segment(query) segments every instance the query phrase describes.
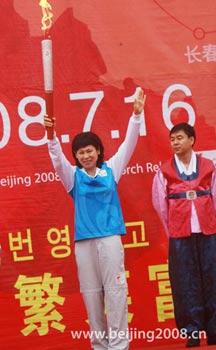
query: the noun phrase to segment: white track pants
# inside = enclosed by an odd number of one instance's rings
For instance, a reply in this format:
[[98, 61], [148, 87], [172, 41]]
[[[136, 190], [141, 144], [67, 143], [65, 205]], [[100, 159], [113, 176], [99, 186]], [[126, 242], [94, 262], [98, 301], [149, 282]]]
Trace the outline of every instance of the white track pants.
[[[128, 320], [127, 305], [127, 284], [125, 276], [124, 261], [124, 251], [119, 234], [113, 236], [84, 240], [75, 243], [75, 252], [81, 293], [82, 293], [86, 308], [92, 333], [91, 343], [94, 350], [126, 350], [130, 347], [127, 337]], [[106, 315], [103, 313], [106, 309]]]

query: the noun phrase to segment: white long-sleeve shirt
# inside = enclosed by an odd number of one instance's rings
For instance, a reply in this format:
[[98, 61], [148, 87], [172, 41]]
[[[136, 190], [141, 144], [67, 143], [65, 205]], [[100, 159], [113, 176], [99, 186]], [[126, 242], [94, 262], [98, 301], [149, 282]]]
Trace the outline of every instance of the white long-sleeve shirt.
[[[129, 121], [126, 136], [124, 142], [120, 146], [117, 152], [110, 159], [106, 161], [107, 165], [111, 168], [114, 176], [115, 181], [117, 184], [120, 179], [124, 169], [128, 163], [132, 155], [136, 145], [139, 134], [141, 119], [143, 114], [142, 112], [139, 116], [132, 115]], [[48, 140], [48, 148], [50, 157], [52, 161], [53, 165], [63, 184], [67, 192], [69, 192], [73, 189], [76, 167], [69, 162], [63, 153], [60, 143], [57, 137], [52, 140]], [[97, 167], [95, 176], [97, 176], [100, 169]]]

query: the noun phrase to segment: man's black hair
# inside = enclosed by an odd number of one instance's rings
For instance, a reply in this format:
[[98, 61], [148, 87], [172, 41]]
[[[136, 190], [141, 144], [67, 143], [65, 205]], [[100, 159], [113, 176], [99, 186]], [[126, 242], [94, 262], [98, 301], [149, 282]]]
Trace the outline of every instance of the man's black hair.
[[181, 131], [184, 131], [185, 133], [188, 137], [193, 137], [194, 139], [194, 144], [196, 140], [196, 136], [195, 129], [190, 124], [186, 123], [180, 123], [175, 125], [174, 125], [172, 129], [170, 131], [169, 136], [170, 136], [174, 133]]
[[95, 133], [91, 132], [83, 132], [81, 133], [76, 135], [73, 140], [72, 143], [72, 150], [73, 156], [76, 162], [76, 165], [81, 168], [82, 166], [77, 159], [75, 155], [77, 151], [81, 148], [87, 147], [87, 146], [91, 145], [95, 147], [96, 149], [100, 151], [100, 153], [98, 156], [98, 158], [96, 166], [100, 168], [101, 168], [102, 164], [104, 160], [104, 147], [101, 140]]

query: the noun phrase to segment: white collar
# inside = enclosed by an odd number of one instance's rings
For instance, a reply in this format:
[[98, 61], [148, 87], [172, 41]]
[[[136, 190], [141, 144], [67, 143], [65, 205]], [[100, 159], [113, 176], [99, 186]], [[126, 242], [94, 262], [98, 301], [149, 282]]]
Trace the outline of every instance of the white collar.
[[197, 159], [196, 155], [194, 151], [192, 151], [191, 159], [189, 165], [187, 169], [183, 162], [179, 160], [178, 156], [175, 153], [174, 156], [179, 172], [182, 174], [183, 172], [186, 175], [191, 175], [194, 171], [194, 173], [196, 172], [197, 164]]
[[99, 173], [101, 169], [97, 167], [96, 166], [96, 171], [94, 176], [88, 174], [86, 170], [83, 168], [80, 169], [87, 175], [92, 178], [95, 178]]

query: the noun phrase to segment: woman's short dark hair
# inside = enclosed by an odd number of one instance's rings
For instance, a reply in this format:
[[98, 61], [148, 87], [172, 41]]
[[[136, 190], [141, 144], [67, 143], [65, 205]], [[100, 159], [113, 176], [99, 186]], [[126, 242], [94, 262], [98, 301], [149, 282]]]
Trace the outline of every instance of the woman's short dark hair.
[[194, 144], [196, 140], [196, 136], [195, 129], [190, 124], [186, 123], [178, 123], [180, 124], [176, 124], [170, 131], [169, 136], [170, 136], [174, 133], [181, 131], [184, 131], [187, 136], [189, 137], [193, 137], [194, 139]]
[[83, 132], [81, 133], [76, 135], [72, 141], [72, 150], [73, 156], [76, 162], [76, 165], [81, 168], [82, 166], [79, 162], [76, 157], [76, 152], [81, 148], [87, 147], [87, 146], [91, 145], [95, 147], [100, 153], [98, 156], [97, 165], [100, 169], [104, 160], [104, 147], [101, 140], [95, 133], [91, 132]]

